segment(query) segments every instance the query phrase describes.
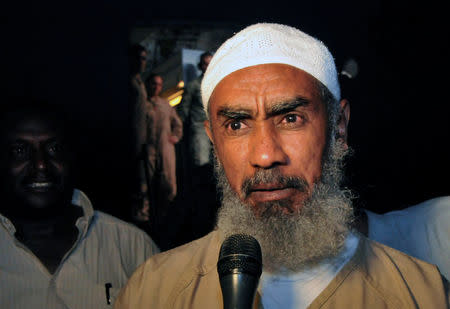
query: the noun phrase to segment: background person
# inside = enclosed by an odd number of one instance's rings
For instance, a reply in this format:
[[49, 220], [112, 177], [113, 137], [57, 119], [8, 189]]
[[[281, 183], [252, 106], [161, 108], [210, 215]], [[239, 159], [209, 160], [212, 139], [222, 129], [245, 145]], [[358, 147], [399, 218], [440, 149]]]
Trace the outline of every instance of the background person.
[[139, 222], [148, 220], [148, 202], [147, 191], [149, 175], [147, 158], [146, 154], [147, 146], [147, 131], [148, 123], [152, 117], [152, 111], [147, 108], [149, 104], [147, 91], [142, 76], [146, 69], [147, 63], [147, 51], [141, 44], [133, 44], [129, 50], [129, 64], [130, 72], [129, 95], [129, 103], [131, 110], [131, 117], [132, 129], [131, 136], [133, 152], [132, 153], [133, 169], [130, 190], [132, 197], [131, 201], [132, 205], [129, 215], [135, 220]]
[[183, 133], [182, 122], [175, 110], [166, 99], [162, 98], [160, 94], [163, 88], [163, 80], [161, 76], [156, 74], [150, 74], [145, 83], [148, 95], [146, 109], [146, 145], [144, 149], [145, 164], [147, 164], [147, 182], [142, 184], [142, 188], [145, 193], [146, 198], [142, 208], [138, 213], [139, 217], [135, 219], [138, 225], [149, 233], [157, 243], [165, 245], [170, 237], [169, 234], [164, 232], [167, 226], [168, 215], [169, 209], [177, 194], [176, 156], [175, 147], [182, 137]]
[[111, 308], [119, 290], [137, 267], [148, 258], [159, 251], [154, 242], [142, 231], [132, 225], [99, 211], [95, 211], [87, 196], [80, 190], [75, 189], [76, 177], [76, 144], [72, 138], [79, 132], [71, 132], [75, 128], [56, 107], [28, 99], [15, 99], [5, 103], [0, 116], [0, 190], [3, 200], [0, 209], [0, 299], [1, 308]]
[[163, 196], [157, 200], [163, 200], [172, 201], [175, 197], [177, 193], [176, 167], [175, 144], [179, 142], [183, 134], [182, 122], [174, 109], [170, 105], [168, 101], [160, 96], [163, 86], [163, 80], [160, 75], [152, 74], [147, 78], [148, 98], [149, 103], [148, 110], [152, 111], [154, 115], [150, 120], [148, 124], [148, 137], [150, 164], [158, 175], [157, 182], [157, 192], [164, 191]]
[[190, 163], [193, 167], [200, 167], [211, 162], [211, 143], [205, 132], [203, 124], [207, 117], [204, 110], [200, 90], [200, 86], [205, 72], [212, 58], [212, 53], [208, 52], [200, 54], [200, 59], [198, 66], [201, 71], [201, 75], [189, 83], [186, 87], [179, 108], [179, 114], [186, 128], [186, 135], [188, 146], [188, 155]]

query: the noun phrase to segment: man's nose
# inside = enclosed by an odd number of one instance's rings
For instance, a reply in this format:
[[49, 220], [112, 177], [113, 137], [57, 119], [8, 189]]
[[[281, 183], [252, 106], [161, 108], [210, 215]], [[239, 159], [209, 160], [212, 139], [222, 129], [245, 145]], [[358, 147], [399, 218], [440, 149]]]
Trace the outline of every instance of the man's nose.
[[42, 151], [39, 150], [35, 152], [33, 156], [33, 167], [38, 170], [46, 170], [48, 166], [48, 164], [46, 154]]
[[271, 124], [257, 126], [251, 135], [249, 149], [250, 153], [249, 158], [250, 164], [254, 167], [266, 169], [280, 165], [285, 165], [289, 163], [289, 158], [283, 148], [282, 143], [275, 129]]

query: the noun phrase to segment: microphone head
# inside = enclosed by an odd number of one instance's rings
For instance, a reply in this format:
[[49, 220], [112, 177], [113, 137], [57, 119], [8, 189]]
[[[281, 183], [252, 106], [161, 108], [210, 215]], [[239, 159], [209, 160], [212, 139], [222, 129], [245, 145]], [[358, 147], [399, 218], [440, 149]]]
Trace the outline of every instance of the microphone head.
[[262, 271], [262, 257], [260, 245], [254, 237], [244, 234], [235, 234], [228, 237], [223, 243], [221, 247], [217, 267], [220, 278], [229, 274], [233, 274], [244, 273], [259, 277]]

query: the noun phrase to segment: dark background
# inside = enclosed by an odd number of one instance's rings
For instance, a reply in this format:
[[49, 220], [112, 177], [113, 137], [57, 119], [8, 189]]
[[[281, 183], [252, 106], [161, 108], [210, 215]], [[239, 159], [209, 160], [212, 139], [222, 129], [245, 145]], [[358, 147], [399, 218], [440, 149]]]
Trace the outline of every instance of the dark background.
[[351, 113], [349, 142], [355, 153], [348, 161], [348, 181], [359, 197], [355, 203], [379, 213], [412, 205], [433, 197], [450, 194], [448, 178], [450, 152], [447, 146], [450, 139], [450, 129], [448, 116], [449, 94], [449, 26], [442, 7], [422, 3], [416, 6], [410, 3], [387, 4], [377, 1], [364, 2], [312, 1], [294, 5], [277, 1], [270, 5], [224, 2], [180, 3], [148, 1], [134, 1], [120, 2], [107, 1], [88, 4], [64, 2], [30, 3], [22, 2], [1, 11], [1, 95], [26, 94], [63, 104], [80, 125], [79, 131], [80, 143], [78, 156], [81, 162], [79, 187], [89, 195], [95, 207], [126, 219], [129, 200], [128, 191], [130, 145], [127, 138], [130, 128], [127, 94], [128, 69], [127, 52], [130, 31], [134, 27], [147, 25], [157, 20], [167, 22], [234, 22], [245, 25], [257, 22], [277, 22], [292, 25], [321, 39], [332, 50], [339, 68], [350, 56], [358, 61], [360, 71], [355, 80], [346, 81], [343, 87], [343, 95], [351, 100]]

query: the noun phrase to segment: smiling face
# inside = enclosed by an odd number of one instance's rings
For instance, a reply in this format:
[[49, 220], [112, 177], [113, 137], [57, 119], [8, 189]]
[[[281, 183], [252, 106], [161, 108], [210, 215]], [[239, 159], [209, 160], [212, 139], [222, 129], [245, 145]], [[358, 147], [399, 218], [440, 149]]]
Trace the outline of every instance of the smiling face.
[[63, 138], [58, 130], [48, 122], [36, 116], [30, 116], [16, 122], [12, 121], [1, 137], [2, 151], [1, 170], [1, 178], [4, 191], [12, 207], [20, 208], [27, 210], [51, 209], [58, 206], [70, 196], [72, 189], [70, 184], [68, 155], [63, 143]]
[[299, 69], [283, 64], [263, 64], [242, 69], [227, 76], [217, 85], [212, 94], [209, 103], [210, 122], [205, 122], [206, 130], [215, 147], [217, 157], [222, 165], [231, 188], [245, 204], [249, 204], [256, 216], [265, 216], [275, 212], [290, 213], [299, 213], [304, 201], [310, 196], [315, 183], [320, 179], [324, 152], [327, 141], [327, 109], [321, 98], [318, 81], [310, 75]]

